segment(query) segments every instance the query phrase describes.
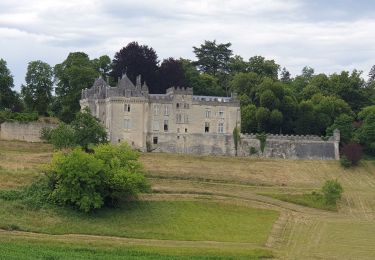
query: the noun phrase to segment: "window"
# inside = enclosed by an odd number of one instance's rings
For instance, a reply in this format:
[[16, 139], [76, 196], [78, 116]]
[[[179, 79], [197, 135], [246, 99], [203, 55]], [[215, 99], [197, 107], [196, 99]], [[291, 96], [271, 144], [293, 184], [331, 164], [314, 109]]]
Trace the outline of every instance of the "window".
[[224, 123], [220, 122], [218, 125], [218, 133], [224, 133]]
[[158, 137], [153, 137], [153, 144], [158, 144]]
[[209, 133], [209, 129], [210, 123], [209, 122], [205, 122], [205, 133]]
[[130, 112], [130, 104], [128, 104], [127, 111]]
[[185, 129], [185, 133], [189, 132], [188, 131], [186, 127]]
[[154, 105], [154, 115], [159, 115], [159, 106], [158, 105]]
[[167, 116], [169, 115], [169, 107], [166, 105], [164, 108], [164, 115]]
[[181, 106], [180, 105], [179, 103], [176, 103], [176, 107], [177, 109]]
[[206, 110], [205, 112], [205, 116], [206, 118], [210, 118], [211, 116], [211, 111], [210, 110]]
[[127, 112], [128, 110], [128, 104], [124, 104], [124, 112]]
[[180, 114], [176, 114], [176, 123], [181, 123], [182, 121], [182, 115]]
[[153, 121], [152, 125], [153, 131], [159, 131], [159, 122], [157, 121]]
[[189, 109], [189, 104], [185, 103], [184, 102], [184, 107], [185, 109]]
[[189, 123], [189, 119], [188, 115], [184, 115], [184, 123]]
[[224, 118], [224, 111], [219, 111], [219, 116], [220, 118]]
[[131, 128], [131, 123], [130, 119], [124, 119], [124, 129], [126, 130], [130, 130]]
[[164, 131], [167, 132], [168, 132], [168, 120], [164, 120]]

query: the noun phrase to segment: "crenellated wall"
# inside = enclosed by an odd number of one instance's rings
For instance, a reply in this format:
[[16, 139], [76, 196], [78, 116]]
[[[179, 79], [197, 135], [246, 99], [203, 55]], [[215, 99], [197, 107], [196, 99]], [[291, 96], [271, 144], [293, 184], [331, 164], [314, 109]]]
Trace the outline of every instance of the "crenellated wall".
[[[249, 157], [247, 156], [270, 158], [293, 159], [318, 160], [339, 160], [339, 149], [340, 133], [336, 130], [333, 136], [327, 139], [317, 136], [308, 135], [304, 136], [294, 135], [267, 135], [263, 153], [261, 150], [261, 145], [260, 141], [255, 134], [241, 134], [241, 141], [238, 148], [238, 156]], [[233, 138], [231, 134], [225, 134], [221, 135], [213, 134], [167, 134], [159, 135], [159, 140], [157, 145], [152, 144], [152, 135], [148, 136], [148, 140], [151, 145], [153, 151], [159, 152], [180, 153], [184, 153], [202, 155], [221, 155], [234, 156], [235, 152]]]

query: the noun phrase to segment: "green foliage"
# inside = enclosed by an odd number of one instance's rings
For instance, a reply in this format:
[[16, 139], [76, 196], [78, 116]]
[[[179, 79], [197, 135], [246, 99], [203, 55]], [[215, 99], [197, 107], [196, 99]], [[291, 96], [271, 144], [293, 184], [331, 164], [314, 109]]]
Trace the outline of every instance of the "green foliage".
[[107, 142], [107, 133], [105, 129], [96, 117], [93, 116], [88, 109], [86, 109], [77, 113], [75, 118], [71, 124], [71, 126], [74, 132], [74, 139], [76, 144], [87, 150], [90, 144], [94, 144], [105, 143]]
[[30, 185], [24, 187], [18, 190], [0, 190], [0, 199], [7, 201], [21, 201], [25, 205], [32, 209], [36, 209], [45, 208], [49, 206], [51, 201], [50, 202], [49, 196], [51, 189], [50, 185], [46, 177], [40, 177]]
[[69, 123], [74, 119], [75, 115], [80, 109], [79, 101], [81, 97], [81, 91], [86, 88], [90, 88], [98, 74], [95, 67], [95, 64], [90, 60], [88, 55], [82, 52], [75, 52], [69, 54], [67, 58], [61, 64], [57, 64], [54, 68], [54, 72], [57, 86], [56, 87], [56, 99], [54, 109], [54, 113], [63, 121]]
[[97, 118], [91, 115], [90, 111], [86, 109], [81, 112], [78, 112], [73, 122], [69, 125], [64, 123], [60, 123], [58, 127], [54, 129], [50, 130], [42, 130], [42, 138], [46, 140], [51, 143], [54, 147], [58, 149], [71, 148], [76, 146], [80, 146], [87, 151], [89, 145], [93, 145], [107, 142], [107, 135], [106, 131]]
[[45, 138], [50, 143], [57, 149], [62, 149], [71, 148], [76, 146], [75, 133], [73, 128], [69, 125], [64, 123], [60, 123], [57, 128], [54, 129], [49, 131], [44, 130], [44, 132], [42, 132], [42, 137]]
[[254, 147], [250, 147], [249, 152], [250, 155], [254, 155], [258, 153], [257, 149]]
[[268, 108], [260, 107], [259, 107], [256, 112], [255, 117], [257, 121], [257, 128], [258, 132], [264, 132], [267, 130], [270, 119], [270, 111]]
[[235, 148], [235, 156], [239, 155], [238, 154], [238, 146], [241, 142], [240, 130], [239, 129], [236, 124], [236, 126], [233, 130], [233, 137]]
[[352, 116], [345, 114], [341, 114], [335, 119], [333, 124], [331, 126], [327, 128], [326, 132], [327, 136], [332, 136], [333, 132], [336, 128], [340, 130], [340, 143], [343, 144], [349, 143], [352, 140], [354, 131], [354, 124], [353, 126], [354, 119]]
[[231, 43], [217, 44], [215, 39], [214, 41], [206, 41], [198, 47], [193, 47], [193, 51], [197, 58], [196, 64], [199, 68], [199, 70], [210, 75], [216, 76], [219, 72], [228, 72], [228, 65], [230, 58], [233, 54], [232, 55], [232, 50], [230, 50]]
[[33, 61], [28, 64], [26, 76], [26, 86], [22, 86], [22, 90], [21, 91], [26, 107], [29, 111], [36, 111], [40, 115], [47, 115], [47, 109], [49, 104], [52, 100], [53, 78], [53, 71], [50, 65], [39, 60], [37, 61]]
[[56, 153], [47, 169], [47, 175], [53, 187], [50, 197], [55, 203], [63, 205], [69, 205], [82, 211], [87, 212], [103, 207], [105, 205], [109, 206], [114, 205], [122, 198], [136, 197], [138, 193], [148, 190], [149, 187], [144, 176], [142, 174], [142, 169], [137, 160], [138, 156], [130, 147], [125, 144], [118, 146], [105, 144], [94, 147], [94, 154], [88, 154], [77, 148], [68, 153]]
[[0, 111], [0, 123], [7, 122], [30, 122], [38, 120], [38, 114], [34, 112], [22, 112], [24, 113], [18, 112], [12, 112], [8, 110], [4, 110], [6, 111]]
[[260, 194], [262, 195], [274, 198], [280, 200], [300, 205], [308, 207], [314, 208], [331, 211], [337, 211], [337, 207], [336, 204], [327, 204], [325, 199], [323, 195], [321, 193], [317, 192], [311, 192], [313, 193], [297, 194], [272, 194], [264, 193]]
[[348, 168], [352, 166], [352, 162], [344, 155], [342, 157], [341, 155], [340, 161], [340, 165], [345, 168]]
[[256, 137], [260, 142], [260, 148], [262, 153], [264, 153], [265, 145], [266, 145], [267, 135], [264, 133], [260, 133], [262, 134], [257, 134]]
[[8, 69], [6, 61], [2, 59], [0, 59], [0, 110], [7, 109], [9, 109], [13, 111], [16, 111], [17, 96], [16, 92], [12, 90], [14, 86], [13, 77], [11, 74], [10, 70]]
[[329, 205], [336, 205], [337, 202], [340, 198], [341, 200], [341, 195], [343, 191], [343, 189], [340, 183], [336, 180], [327, 180], [322, 188], [322, 192], [324, 196], [325, 202]]
[[359, 141], [364, 147], [365, 151], [371, 155], [375, 155], [375, 105], [371, 106], [369, 106], [362, 109], [362, 110], [358, 115], [359, 119], [362, 120], [362, 124], [355, 134], [356, 137]]
[[256, 132], [257, 128], [256, 113], [257, 110], [255, 105], [249, 104], [250, 105], [243, 106], [241, 110], [241, 120], [242, 118], [241, 131], [244, 133], [249, 133]]
[[280, 65], [276, 64], [274, 60], [266, 60], [264, 57], [260, 56], [254, 56], [249, 59], [248, 72], [253, 72], [261, 76], [262, 77], [269, 77], [273, 79], [277, 79], [278, 77], [278, 72], [280, 69]]

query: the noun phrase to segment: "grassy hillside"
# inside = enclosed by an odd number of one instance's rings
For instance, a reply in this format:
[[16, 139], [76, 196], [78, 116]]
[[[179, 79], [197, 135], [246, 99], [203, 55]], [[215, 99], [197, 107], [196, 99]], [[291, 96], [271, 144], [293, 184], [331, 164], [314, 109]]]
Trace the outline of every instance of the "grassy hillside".
[[[32, 211], [17, 201], [0, 201], [0, 224], [4, 228], [39, 232], [40, 233], [0, 230], [0, 258], [19, 251], [20, 258], [28, 252], [42, 252], [62, 259], [99, 256], [106, 254], [105, 258], [115, 259], [117, 255], [143, 257], [157, 259], [179, 259], [183, 256], [189, 259], [209, 259], [217, 256], [249, 259], [272, 254], [281, 259], [372, 259], [375, 254], [375, 161], [363, 161], [359, 167], [351, 169], [342, 169], [337, 161], [304, 161], [217, 157], [149, 153], [142, 154], [141, 158], [154, 193], [142, 196], [142, 202], [125, 205], [119, 209], [99, 212], [95, 215], [87, 216], [65, 210], [48, 209]], [[52, 149], [48, 145], [0, 141], [0, 189], [9, 190], [28, 184], [40, 174], [40, 166], [51, 159]], [[275, 199], [291, 195], [295, 197], [320, 189], [324, 181], [337, 178], [345, 190], [336, 212], [316, 209]], [[83, 240], [91, 241], [87, 244], [76, 244]], [[275, 194], [274, 198], [259, 194]]]

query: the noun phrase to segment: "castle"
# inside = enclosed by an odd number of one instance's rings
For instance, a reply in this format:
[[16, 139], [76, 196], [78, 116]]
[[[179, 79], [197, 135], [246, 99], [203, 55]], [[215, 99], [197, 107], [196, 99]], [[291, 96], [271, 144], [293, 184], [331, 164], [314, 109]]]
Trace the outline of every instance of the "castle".
[[235, 95], [228, 97], [196, 96], [191, 88], [168, 88], [165, 94], [150, 94], [146, 83], [142, 84], [140, 76], [137, 77], [135, 86], [125, 74], [118, 82], [116, 87], [111, 87], [101, 78], [97, 79], [91, 88], [82, 90], [82, 96], [80, 101], [81, 109], [88, 107], [93, 115], [97, 117], [106, 128], [109, 138], [112, 143], [126, 142], [135, 148], [144, 151], [152, 151], [176, 153], [223, 155], [257, 156], [277, 158], [298, 159], [333, 160], [339, 160], [339, 150], [340, 134], [338, 130], [334, 131], [334, 135], [328, 139], [317, 136], [267, 135], [265, 143], [262, 144], [256, 134], [241, 134], [236, 150], [233, 135], [233, 131], [236, 126], [240, 128], [240, 104]]
[[168, 88], [165, 94], [150, 94], [146, 83], [141, 84], [141, 76], [137, 77], [135, 86], [127, 76], [123, 75], [115, 87], [111, 87], [101, 78], [97, 79], [91, 88], [83, 90], [80, 104], [82, 108], [88, 107], [93, 115], [97, 117], [107, 129], [109, 138], [112, 143], [127, 142], [134, 147], [143, 151], [152, 150], [167, 152], [203, 154], [233, 154], [233, 147], [227, 145], [231, 142], [233, 130], [236, 126], [240, 127], [240, 104], [235, 96], [229, 97], [197, 96], [193, 94], [193, 88]]

